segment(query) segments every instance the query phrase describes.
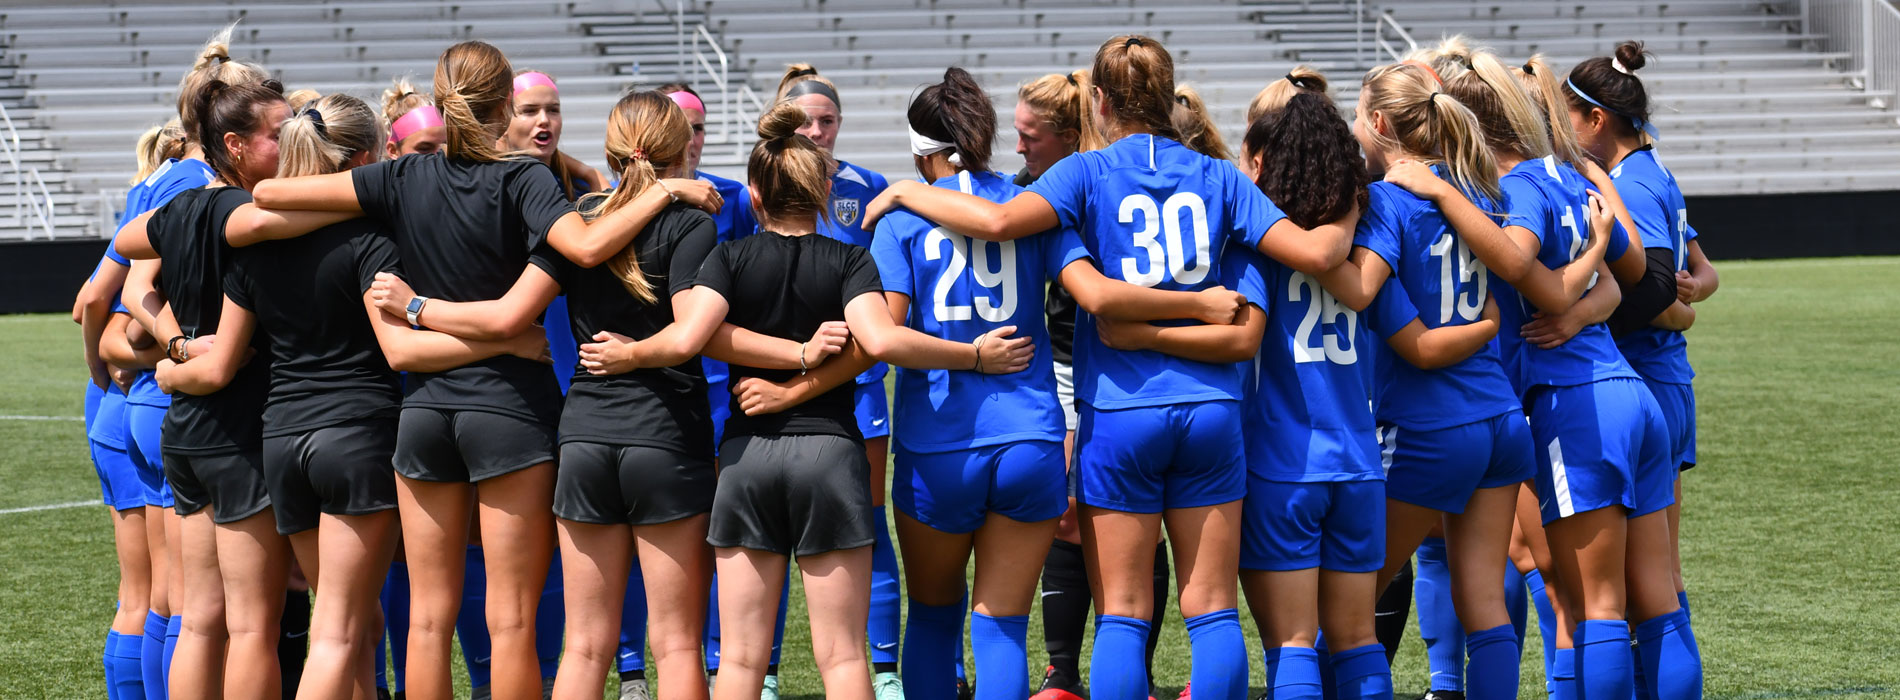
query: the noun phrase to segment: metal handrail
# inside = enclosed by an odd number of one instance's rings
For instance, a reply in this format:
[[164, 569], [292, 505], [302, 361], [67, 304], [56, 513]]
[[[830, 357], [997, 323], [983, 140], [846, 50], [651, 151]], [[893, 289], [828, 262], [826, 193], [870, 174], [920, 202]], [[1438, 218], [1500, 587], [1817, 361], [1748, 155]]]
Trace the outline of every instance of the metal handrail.
[[[1393, 18], [1388, 12], [1380, 11], [1374, 23], [1373, 38], [1378, 47], [1384, 50], [1393, 61], [1402, 61], [1407, 54], [1417, 49], [1417, 44], [1408, 31]], [[1393, 44], [1387, 41], [1382, 27], [1389, 27], [1404, 43], [1406, 51], [1402, 53], [1397, 50]]]
[[[21, 150], [19, 133], [4, 105], [0, 105], [0, 123], [5, 129], [4, 137], [0, 139], [0, 147], [14, 176], [15, 196], [14, 225], [19, 226], [27, 224], [26, 214], [30, 212], [50, 239], [55, 237], [54, 206], [51, 194], [38, 170], [34, 168], [23, 167], [20, 156]], [[34, 196], [32, 185], [37, 185], [38, 197]], [[29, 236], [32, 227], [28, 226]]]
[[[735, 156], [742, 156], [749, 139], [739, 138], [746, 128], [765, 108], [764, 102], [749, 84], [732, 81], [730, 71], [730, 57], [722, 48], [719, 41], [701, 23], [694, 26], [691, 59], [697, 73], [703, 70], [708, 80], [718, 91], [725, 111], [716, 140], [709, 137], [714, 143], [730, 143], [734, 145]], [[748, 103], [752, 110], [747, 112]]]
[[1869, 106], [1888, 111], [1897, 109], [1896, 91], [1900, 91], [1900, 11], [1884, 0], [1808, 0], [1802, 3], [1804, 27], [1807, 31], [1824, 35], [1820, 42], [1822, 51], [1849, 53], [1849, 65], [1845, 68], [1862, 82], [1860, 87], [1870, 95]]
[[[1355, 32], [1355, 55], [1360, 63], [1368, 67], [1378, 59], [1374, 56], [1369, 56], [1365, 36], [1370, 33], [1373, 47], [1384, 52], [1391, 61], [1402, 61], [1407, 54], [1417, 48], [1417, 44], [1409, 32], [1384, 8], [1376, 5], [1369, 7], [1365, 0], [1355, 0], [1355, 15], [1357, 19], [1357, 28]], [[1401, 52], [1398, 45], [1386, 37], [1388, 28], [1404, 46], [1405, 51]]]

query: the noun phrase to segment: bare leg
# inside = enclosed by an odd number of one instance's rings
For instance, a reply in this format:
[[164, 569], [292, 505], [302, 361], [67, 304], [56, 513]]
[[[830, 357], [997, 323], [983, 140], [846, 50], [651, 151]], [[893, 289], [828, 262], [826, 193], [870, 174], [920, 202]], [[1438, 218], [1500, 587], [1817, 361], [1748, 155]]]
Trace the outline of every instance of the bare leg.
[[541, 697], [542, 683], [535, 640], [534, 620], [555, 545], [552, 500], [555, 469], [551, 462], [484, 480], [476, 488], [487, 569], [486, 615], [491, 638], [491, 685], [495, 700], [537, 700]]
[[178, 700], [217, 700], [225, 697], [223, 687], [224, 662], [229, 639], [227, 628], [223, 585], [218, 562], [216, 526], [212, 523], [210, 509], [206, 508], [190, 515], [178, 518], [180, 546], [176, 549], [182, 581], [179, 612], [183, 620], [168, 683], [169, 697]]
[[605, 680], [615, 661], [625, 589], [633, 556], [633, 534], [628, 526], [621, 524], [594, 524], [562, 519], [558, 523], [566, 610], [566, 641], [554, 688], [554, 697], [566, 700], [598, 700]]
[[[659, 700], [704, 700], [708, 694], [701, 675], [704, 664], [702, 650], [707, 592], [712, 572], [712, 553], [706, 542], [710, 515], [702, 514], [666, 523], [634, 527], [634, 531], [649, 603], [649, 643], [654, 654], [651, 666], [659, 670]], [[620, 620], [617, 613], [610, 621]]]
[[871, 552], [868, 546], [799, 558], [799, 562], [806, 595], [815, 661], [824, 685], [826, 697], [831, 700], [870, 700], [869, 665], [865, 650], [871, 568]]
[[1504, 576], [1519, 485], [1481, 489], [1472, 494], [1463, 514], [1448, 514], [1444, 516], [1454, 607], [1465, 631], [1471, 633], [1511, 624], [1504, 602], [1502, 586], [1497, 584]]
[[273, 700], [280, 697], [283, 690], [277, 648], [291, 558], [288, 541], [277, 532], [272, 509], [267, 509], [238, 521], [216, 526], [218, 560], [226, 598], [226, 619], [230, 641], [224, 668], [224, 689], [228, 697]]
[[399, 522], [394, 510], [363, 515], [343, 516], [325, 514], [320, 516], [318, 529], [320, 566], [313, 570], [306, 566], [306, 574], [315, 576], [316, 597], [312, 617], [310, 652], [298, 687], [298, 700], [350, 699], [357, 689], [368, 660], [373, 659], [372, 646], [380, 637], [382, 619], [378, 596], [392, 556]]
[[151, 604], [152, 582], [151, 553], [148, 547], [145, 508], [141, 506], [124, 510], [110, 510], [120, 579], [118, 594], [119, 606], [110, 629], [124, 635], [142, 635], [146, 614]]
[[461, 600], [471, 506], [474, 492], [470, 484], [429, 482], [409, 479], [397, 474], [399, 516], [411, 582], [411, 601], [405, 695], [412, 700], [450, 700], [452, 689], [449, 670], [455, 620]]
[[[721, 633], [721, 663], [714, 690], [714, 700], [753, 700], [759, 697], [769, 662], [779, 597], [786, 578], [787, 557], [776, 553], [739, 548], [718, 548], [717, 553], [718, 587]], [[857, 629], [863, 635], [865, 613], [860, 613]], [[868, 598], [868, 591], [859, 590], [860, 601]]]
[[1057, 520], [1023, 523], [992, 512], [975, 535], [976, 570], [972, 601], [976, 612], [993, 617], [1028, 615], [1034, 603], [1041, 562], [1046, 558]]
[[1386, 561], [1376, 577], [1376, 594], [1381, 594], [1404, 565], [1413, 555], [1428, 533], [1439, 527], [1443, 521], [1444, 514], [1440, 511], [1419, 506], [1388, 498], [1386, 502]]
[[[1197, 508], [1169, 509], [1164, 515], [1174, 556], [1181, 614], [1186, 619], [1216, 611], [1236, 608], [1238, 600], [1237, 581], [1242, 501]], [[1366, 609], [1369, 625], [1371, 608], [1369, 604]]]

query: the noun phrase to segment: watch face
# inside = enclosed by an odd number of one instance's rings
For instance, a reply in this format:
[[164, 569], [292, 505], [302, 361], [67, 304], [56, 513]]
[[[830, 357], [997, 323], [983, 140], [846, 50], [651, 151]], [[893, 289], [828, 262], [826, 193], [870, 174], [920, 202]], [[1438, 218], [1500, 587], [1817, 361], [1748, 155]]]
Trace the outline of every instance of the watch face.
[[406, 310], [412, 314], [419, 312], [423, 304], [423, 299], [420, 297], [413, 297], [407, 305]]

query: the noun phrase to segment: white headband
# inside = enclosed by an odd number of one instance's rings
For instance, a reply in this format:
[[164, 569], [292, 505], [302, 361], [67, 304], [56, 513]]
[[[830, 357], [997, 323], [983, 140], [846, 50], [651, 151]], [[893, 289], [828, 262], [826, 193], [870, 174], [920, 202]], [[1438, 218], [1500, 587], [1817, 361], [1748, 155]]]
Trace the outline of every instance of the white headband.
[[[937, 140], [919, 133], [913, 127], [908, 130], [913, 155], [920, 157], [928, 156], [946, 150], [956, 150], [956, 144]], [[962, 165], [958, 153], [952, 153], [948, 158], [952, 165]]]
[[1633, 76], [1633, 72], [1622, 63], [1619, 58], [1612, 57], [1612, 62], [1613, 68], [1620, 73]]

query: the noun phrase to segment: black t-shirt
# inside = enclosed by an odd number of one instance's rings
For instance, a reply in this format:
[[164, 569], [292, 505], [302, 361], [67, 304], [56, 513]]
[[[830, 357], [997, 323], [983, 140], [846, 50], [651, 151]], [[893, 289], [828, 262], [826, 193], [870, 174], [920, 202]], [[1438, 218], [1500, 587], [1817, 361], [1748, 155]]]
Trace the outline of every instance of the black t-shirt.
[[270, 336], [271, 383], [263, 414], [265, 437], [295, 434], [362, 418], [395, 415], [401, 406], [400, 381], [383, 356], [361, 299], [378, 272], [400, 272], [395, 243], [370, 219], [359, 219], [332, 225], [297, 238], [258, 244], [237, 251], [224, 276], [224, 293], [230, 301], [255, 313], [258, 328]]
[[[641, 369], [619, 375], [595, 376], [576, 366], [559, 426], [560, 440], [617, 445], [647, 445], [710, 458], [713, 449], [707, 388], [697, 355], [674, 367]], [[675, 321], [670, 297], [694, 287], [700, 267], [716, 243], [717, 228], [708, 214], [678, 203], [663, 210], [631, 243], [640, 269], [654, 286], [660, 300], [649, 305], [631, 294], [607, 264], [588, 269], [559, 258], [556, 277], [568, 299], [569, 324], [576, 345], [590, 343], [595, 333], [606, 330], [638, 340], [650, 337]]]
[[[1074, 299], [1058, 281], [1051, 281], [1045, 296], [1046, 325], [1051, 341], [1052, 355], [1055, 361], [1072, 365], [1077, 305]], [[1037, 179], [1025, 168], [1014, 177], [1015, 185], [1026, 187]]]
[[[216, 333], [222, 311], [224, 274], [235, 251], [225, 240], [225, 221], [236, 208], [251, 201], [250, 194], [235, 186], [184, 191], [155, 212], [148, 225], [149, 240], [161, 258], [163, 270], [159, 283], [184, 334], [193, 337]], [[198, 455], [257, 448], [261, 442], [261, 411], [268, 386], [269, 362], [267, 335], [261, 329], [253, 334], [251, 346], [257, 353], [223, 390], [204, 396], [175, 393], [162, 430], [164, 451]]]
[[[763, 230], [756, 235], [719, 245], [708, 257], [699, 274], [698, 284], [724, 296], [731, 306], [725, 321], [758, 333], [802, 342], [809, 339], [823, 322], [844, 320], [845, 304], [865, 293], [881, 293], [882, 283], [868, 250], [819, 235], [786, 236]], [[861, 440], [853, 410], [854, 383], [848, 382], [822, 395], [780, 413], [747, 417], [730, 398], [731, 416], [725, 427], [725, 435], [830, 434]], [[729, 373], [734, 386], [745, 377], [758, 377], [777, 383], [798, 375], [797, 370], [770, 370], [732, 364]]]
[[[418, 295], [460, 302], [501, 299], [530, 263], [554, 274], [554, 260], [560, 256], [545, 243], [548, 231], [558, 219], [574, 210], [545, 164], [527, 158], [483, 163], [456, 160], [436, 153], [416, 154], [352, 169], [359, 204], [367, 215], [380, 221], [397, 242], [407, 282]], [[499, 356], [440, 373], [410, 373], [404, 405], [459, 410], [480, 410], [517, 416], [551, 425], [557, 420], [563, 398], [549, 367], [521, 357]]]

